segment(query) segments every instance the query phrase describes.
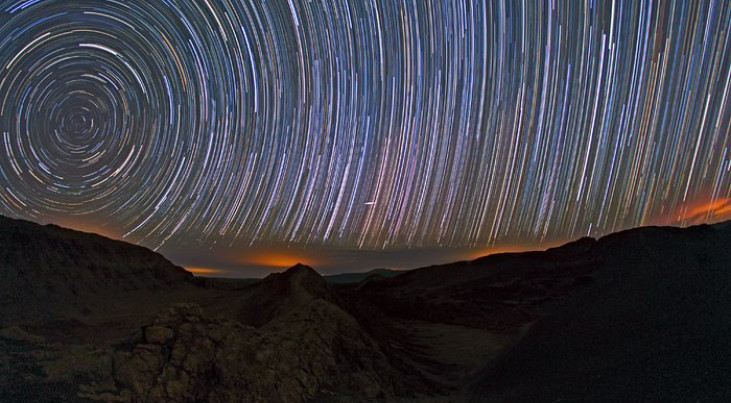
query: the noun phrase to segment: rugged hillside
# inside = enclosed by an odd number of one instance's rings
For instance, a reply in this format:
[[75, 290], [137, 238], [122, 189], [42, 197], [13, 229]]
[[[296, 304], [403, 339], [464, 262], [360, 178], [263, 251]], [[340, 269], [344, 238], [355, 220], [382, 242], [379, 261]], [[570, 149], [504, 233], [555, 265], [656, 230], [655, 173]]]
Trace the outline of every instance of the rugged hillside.
[[472, 261], [418, 269], [393, 278], [372, 280], [355, 287], [341, 288], [357, 316], [363, 317], [460, 325], [506, 333], [530, 328], [527, 335], [472, 377], [455, 399], [503, 402], [544, 401], [725, 401], [731, 399], [731, 392], [726, 381], [731, 373], [731, 344], [728, 340], [731, 324], [731, 222], [680, 229], [673, 227], [645, 227], [616, 233], [597, 240], [586, 238], [543, 252], [513, 253], [489, 256]]
[[413, 270], [392, 278], [373, 279], [359, 285], [350, 295], [362, 304], [366, 303], [374, 305], [384, 314], [398, 318], [469, 326], [495, 330], [511, 330], [533, 321], [537, 317], [535, 308], [543, 303], [552, 299], [565, 297], [568, 293], [591, 282], [595, 271], [604, 257], [596, 248], [596, 239], [585, 238], [560, 247], [541, 252], [511, 253], [488, 256], [472, 261], [459, 262]]
[[115, 399], [121, 401], [180, 402], [204, 401], [211, 402], [300, 402], [318, 394], [345, 395], [354, 393], [365, 398], [393, 396], [399, 378], [377, 346], [360, 328], [355, 320], [337, 307], [322, 300], [316, 299], [275, 319], [258, 329], [227, 318], [206, 316], [199, 306], [191, 304], [177, 305], [159, 315], [132, 345], [118, 347], [106, 353], [111, 364], [102, 372], [94, 374], [93, 381], [80, 386], [78, 396], [97, 401]]
[[644, 228], [622, 232], [600, 239], [595, 248], [604, 259], [595, 272], [595, 280], [576, 296], [552, 305], [521, 342], [486, 368], [477, 378], [469, 391], [474, 402], [574, 401], [612, 402], [621, 401], [660, 401], [664, 402], [711, 401], [730, 401], [731, 397], [728, 381], [731, 376], [731, 315], [731, 226], [727, 223], [714, 226], [702, 226], [685, 229], [669, 228]]
[[85, 314], [94, 310], [100, 299], [108, 299], [115, 295], [139, 291], [150, 292], [169, 290], [187, 283], [192, 278], [191, 274], [171, 263], [162, 256], [145, 248], [110, 239], [97, 235], [70, 230], [53, 225], [42, 226], [31, 222], [0, 217], [0, 319], [0, 323], [21, 318], [51, 318], [61, 315]]
[[417, 384], [409, 382], [410, 377], [395, 367], [379, 345], [354, 317], [340, 307], [336, 297], [325, 280], [310, 267], [299, 264], [282, 273], [275, 273], [248, 287], [208, 305], [206, 311], [222, 313], [216, 316], [204, 313], [197, 305], [178, 305], [160, 314], [140, 335], [133, 345], [114, 350], [113, 368], [105, 382], [97, 378], [96, 385], [106, 385], [107, 389], [82, 386], [85, 397], [98, 400], [110, 393], [121, 399], [168, 402], [191, 401], [232, 402], [296, 402], [324, 396], [326, 400], [360, 398], [387, 398], [395, 396], [397, 392], [412, 392]]
[[[408, 377], [393, 366], [378, 344], [360, 325], [358, 321], [332, 301], [328, 286], [320, 276], [309, 267], [299, 265], [262, 281], [251, 288], [235, 294], [223, 294], [223, 300], [239, 304], [238, 298], [253, 302], [255, 297], [264, 297], [263, 302], [273, 304], [264, 316], [256, 315], [256, 327], [244, 324], [234, 311], [227, 315], [210, 314], [221, 309], [217, 301], [207, 307], [208, 313], [195, 303], [176, 304], [164, 310], [126, 341], [107, 346], [49, 345], [40, 338], [16, 327], [0, 333], [0, 348], [4, 344], [13, 352], [6, 357], [0, 354], [0, 361], [13, 370], [0, 377], [0, 390], [9, 401], [54, 401], [71, 398], [82, 401], [159, 402], [298, 402], [324, 395], [329, 402], [333, 399], [390, 398], [403, 391], [413, 391], [414, 384], [407, 383]], [[17, 373], [14, 369], [24, 366], [26, 373]], [[262, 304], [252, 309], [265, 309]]]
[[297, 402], [319, 396], [345, 398], [349, 396], [384, 398], [409, 389], [408, 376], [396, 369], [378, 345], [353, 316], [341, 308], [328, 283], [311, 268], [298, 264], [285, 272], [273, 274], [260, 281], [236, 283], [234, 287], [224, 281], [191, 281], [192, 276], [160, 255], [140, 247], [54, 226], [42, 226], [24, 221], [0, 218], [0, 341], [0, 396], [2, 401], [146, 401]]

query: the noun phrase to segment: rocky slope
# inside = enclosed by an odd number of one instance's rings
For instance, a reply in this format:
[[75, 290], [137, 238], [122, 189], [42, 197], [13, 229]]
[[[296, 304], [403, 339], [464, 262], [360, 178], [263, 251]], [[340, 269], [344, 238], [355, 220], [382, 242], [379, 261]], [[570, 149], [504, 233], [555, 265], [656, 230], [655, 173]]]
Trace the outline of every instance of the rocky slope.
[[89, 314], [96, 309], [101, 301], [116, 295], [139, 291], [148, 293], [169, 290], [187, 283], [192, 278], [191, 274], [173, 264], [160, 255], [145, 248], [91, 234], [66, 229], [53, 225], [42, 226], [28, 221], [15, 220], [0, 216], [0, 310], [0, 323], [26, 318], [36, 319]]
[[[51, 345], [19, 328], [0, 335], [0, 340], [16, 343], [14, 357], [24, 356], [28, 363], [37, 362], [27, 370], [36, 373], [35, 382], [60, 386], [41, 392], [31, 385], [19, 388], [8, 380], [0, 379], [0, 390], [4, 387], [9, 401], [51, 401], [73, 397], [82, 401], [153, 402], [300, 402], [319, 396], [343, 399], [354, 395], [360, 398], [388, 398], [410, 386], [403, 382], [404, 376], [394, 367], [378, 345], [351, 315], [326, 298], [330, 295], [324, 280], [309, 267], [296, 266], [259, 284], [248, 296], [261, 295], [262, 290], [278, 290], [277, 297], [286, 303], [277, 305], [268, 319], [255, 327], [229, 317], [205, 313], [200, 306], [192, 303], [174, 305], [163, 311], [126, 341], [110, 346], [67, 346]], [[82, 365], [63, 365], [70, 359]], [[96, 357], [92, 364], [86, 361], [92, 353]], [[16, 380], [28, 374], [16, 374]]]
[[297, 264], [283, 273], [275, 273], [271, 274], [249, 288], [242, 297], [238, 311], [234, 313], [235, 317], [243, 323], [258, 327], [270, 321], [274, 318], [299, 307], [304, 306], [315, 300], [319, 300], [334, 303], [334, 296], [328, 285], [321, 276], [308, 266]]
[[595, 271], [604, 257], [596, 248], [597, 240], [585, 238], [560, 247], [541, 252], [511, 253], [492, 255], [474, 260], [413, 270], [396, 277], [376, 279], [361, 284], [350, 295], [358, 305], [368, 304], [373, 305], [386, 315], [406, 319], [470, 326], [501, 331], [514, 329], [531, 322], [537, 318], [536, 307], [551, 299], [561, 298], [591, 282]]
[[545, 313], [521, 342], [481, 372], [469, 390], [470, 398], [474, 402], [575, 401], [610, 402], [624, 401], [693, 402], [730, 401], [731, 395], [728, 380], [731, 375], [731, 342], [731, 315], [731, 226], [727, 223], [711, 226], [705, 225], [686, 229], [668, 228], [644, 228], [622, 232], [600, 239], [595, 247], [603, 259], [595, 271], [594, 281], [574, 297], [545, 306]]
[[[5, 247], [0, 252], [0, 296], [3, 302], [0, 329], [0, 394], [2, 402], [53, 401], [190, 402], [196, 401], [227, 402], [298, 402], [321, 396], [385, 398], [407, 388], [401, 376], [375, 341], [351, 314], [342, 309], [329, 285], [311, 268], [299, 265], [256, 282], [240, 282], [233, 288], [225, 282], [193, 282], [189, 274], [148, 249], [62, 228], [0, 218], [0, 240]], [[156, 310], [176, 300], [188, 301], [165, 308], [152, 318]]]

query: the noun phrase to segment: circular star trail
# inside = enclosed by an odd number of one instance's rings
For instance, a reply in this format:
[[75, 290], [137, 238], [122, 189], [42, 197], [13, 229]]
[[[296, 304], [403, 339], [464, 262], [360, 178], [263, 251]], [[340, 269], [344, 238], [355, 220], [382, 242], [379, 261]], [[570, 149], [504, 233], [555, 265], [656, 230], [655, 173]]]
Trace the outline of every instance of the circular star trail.
[[731, 208], [731, 1], [395, 1], [99, 0], [91, 1], [25, 0], [0, 3], [0, 213], [34, 219], [57, 217], [102, 223], [134, 241], [157, 247], [173, 241], [206, 246], [221, 241], [232, 245], [285, 244], [370, 249], [483, 246], [502, 243], [526, 244], [598, 234], [659, 221], [675, 223], [729, 217]]

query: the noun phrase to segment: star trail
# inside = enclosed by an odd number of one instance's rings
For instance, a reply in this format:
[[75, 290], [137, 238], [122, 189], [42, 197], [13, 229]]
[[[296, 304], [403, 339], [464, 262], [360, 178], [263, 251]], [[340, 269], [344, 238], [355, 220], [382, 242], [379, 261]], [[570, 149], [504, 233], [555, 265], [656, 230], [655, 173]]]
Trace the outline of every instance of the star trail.
[[478, 250], [507, 245], [541, 245], [648, 224], [686, 225], [731, 218], [731, 1], [487, 1], [103, 0], [0, 1], [0, 214], [40, 221], [64, 222], [108, 232], [151, 248], [206, 250], [222, 245], [233, 250], [268, 248], [380, 251], [453, 249]]

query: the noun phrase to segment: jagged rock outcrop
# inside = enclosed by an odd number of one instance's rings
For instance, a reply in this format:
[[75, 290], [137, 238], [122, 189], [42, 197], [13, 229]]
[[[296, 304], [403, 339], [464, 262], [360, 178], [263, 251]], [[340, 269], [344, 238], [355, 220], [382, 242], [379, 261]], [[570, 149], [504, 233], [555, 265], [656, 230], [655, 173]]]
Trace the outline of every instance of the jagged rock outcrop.
[[[357, 392], [362, 397], [388, 396], [394, 393], [393, 370], [374, 342], [362, 332], [355, 320], [336, 306], [324, 300], [315, 299], [257, 329], [223, 317], [212, 318], [205, 315], [199, 306], [192, 304], [180, 304], [160, 313], [153, 323], [143, 329], [140, 341], [129, 348], [116, 350], [111, 377], [113, 382], [97, 380], [94, 385], [83, 385], [78, 396], [93, 400], [106, 401], [182, 402], [206, 401], [211, 402], [301, 402], [324, 390]], [[112, 392], [108, 389], [110, 384], [117, 385]]]

